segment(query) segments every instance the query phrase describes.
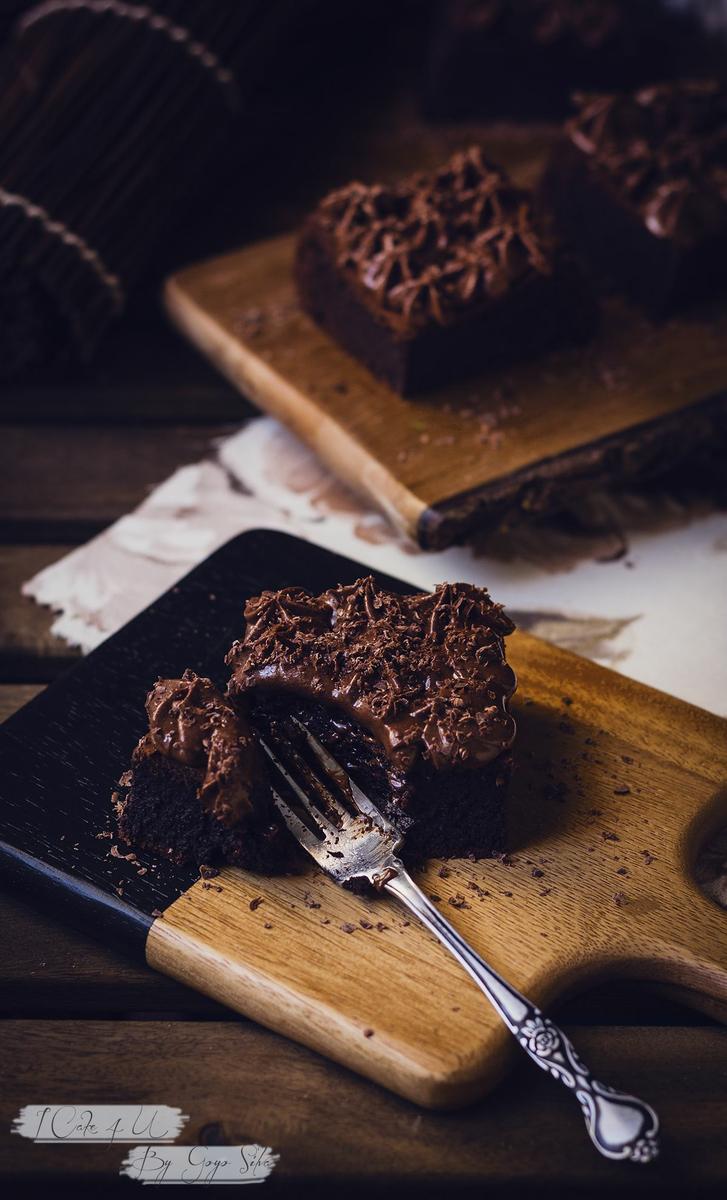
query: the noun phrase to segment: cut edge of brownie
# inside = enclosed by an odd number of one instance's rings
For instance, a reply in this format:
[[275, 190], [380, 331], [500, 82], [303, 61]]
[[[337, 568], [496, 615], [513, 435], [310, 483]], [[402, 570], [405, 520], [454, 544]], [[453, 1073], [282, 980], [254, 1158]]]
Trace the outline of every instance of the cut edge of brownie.
[[161, 855], [178, 864], [229, 864], [266, 874], [283, 873], [294, 868], [294, 844], [279, 818], [270, 799], [268, 810], [255, 815], [257, 819], [227, 826], [205, 809], [199, 798], [199, 789], [204, 777], [203, 769], [181, 764], [156, 751], [138, 760], [118, 787], [119, 796], [115, 806], [119, 837], [129, 846]]
[[505, 802], [512, 769], [512, 750], [506, 749], [487, 765], [477, 768], [463, 767], [440, 771], [420, 759], [408, 775], [395, 770], [377, 738], [333, 705], [324, 705], [291, 692], [259, 690], [248, 694], [250, 722], [277, 742], [293, 742], [303, 736], [295, 724], [296, 719], [314, 734], [404, 838], [400, 856], [415, 866], [430, 858], [493, 857], [506, 851]]

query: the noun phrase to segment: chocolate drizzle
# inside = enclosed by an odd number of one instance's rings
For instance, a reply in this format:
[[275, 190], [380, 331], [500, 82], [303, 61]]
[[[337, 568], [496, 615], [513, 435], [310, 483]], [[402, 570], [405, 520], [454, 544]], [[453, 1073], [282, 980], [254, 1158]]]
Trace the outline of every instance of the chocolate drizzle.
[[160, 753], [184, 765], [202, 769], [204, 773], [198, 794], [204, 808], [225, 825], [232, 826], [253, 812], [255, 794], [265, 783], [265, 771], [257, 745], [247, 726], [210, 680], [187, 670], [181, 679], [159, 680], [150, 691], [146, 702], [149, 730], [140, 741], [134, 753], [135, 762], [153, 753]]
[[630, 95], [576, 95], [578, 114], [566, 125], [570, 139], [588, 158], [593, 170], [604, 175], [632, 208], [636, 209], [653, 235], [689, 243], [724, 230], [727, 225], [727, 91], [716, 81], [700, 80], [646, 87]]
[[515, 688], [515, 675], [505, 661], [503, 639], [514, 625], [484, 589], [465, 584], [442, 584], [432, 593], [403, 596], [378, 589], [371, 577], [314, 596], [296, 587], [260, 594], [245, 606], [247, 626], [243, 640], [234, 644], [226, 660], [232, 669], [229, 693], [236, 698], [263, 689], [286, 690], [342, 709], [375, 736], [398, 771], [408, 772], [423, 757], [436, 769], [481, 768], [511, 746], [516, 729], [506, 704]]
[[414, 176], [394, 187], [370, 186], [355, 182], [328, 195], [313, 214], [333, 243], [336, 265], [353, 279], [357, 286], [388, 322], [406, 333], [433, 322], [443, 326], [461, 317], [463, 310], [485, 306], [534, 273], [550, 274], [553, 267], [553, 246], [549, 236], [534, 214], [529, 193], [515, 187], [502, 170], [489, 163], [478, 146], [456, 154], [435, 174]]

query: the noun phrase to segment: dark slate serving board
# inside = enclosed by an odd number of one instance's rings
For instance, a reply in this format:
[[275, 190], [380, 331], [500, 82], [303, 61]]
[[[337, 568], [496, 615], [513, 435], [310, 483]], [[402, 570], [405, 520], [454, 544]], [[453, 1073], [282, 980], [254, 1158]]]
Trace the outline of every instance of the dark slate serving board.
[[[69, 920], [97, 932], [108, 933], [142, 950], [155, 913], [165, 908], [190, 886], [199, 873], [138, 852], [139, 864], [149, 869], [143, 876], [108, 855], [112, 840], [97, 836], [111, 829], [111, 795], [145, 726], [144, 698], [158, 676], [177, 676], [186, 666], [222, 682], [226, 679], [224, 655], [234, 637], [242, 634], [244, 600], [264, 589], [296, 584], [317, 592], [334, 583], [352, 581], [367, 570], [360, 565], [278, 532], [261, 530], [242, 534], [225, 545], [101, 646], [81, 661], [0, 727], [0, 873], [48, 901]], [[386, 579], [387, 586], [402, 589], [405, 585]]]

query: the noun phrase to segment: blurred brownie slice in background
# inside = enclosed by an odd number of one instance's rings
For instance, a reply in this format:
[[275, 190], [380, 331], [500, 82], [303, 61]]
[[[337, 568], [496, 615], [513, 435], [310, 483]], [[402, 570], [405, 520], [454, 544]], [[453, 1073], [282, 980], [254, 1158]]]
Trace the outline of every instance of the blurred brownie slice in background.
[[456, 154], [435, 173], [412, 177], [393, 187], [352, 183], [326, 196], [306, 222], [299, 243], [296, 265], [297, 284], [302, 307], [351, 354], [403, 395], [427, 390], [493, 365], [529, 358], [556, 344], [586, 340], [596, 327], [598, 309], [581, 275], [550, 234], [546, 219], [534, 213], [530, 193], [514, 186], [502, 170], [488, 162], [479, 147]]
[[541, 188], [542, 203], [553, 213], [559, 229], [588, 259], [592, 267], [627, 292], [654, 316], [665, 315], [686, 303], [726, 288], [727, 270], [727, 90], [719, 82], [701, 80], [651, 86], [630, 94], [576, 96], [577, 114], [566, 123], [564, 139], [554, 148]]
[[405, 837], [404, 856], [415, 861], [431, 856], [491, 855], [505, 849], [505, 798], [510, 775], [515, 724], [507, 706], [517, 681], [505, 658], [504, 640], [514, 625], [484, 589], [465, 584], [442, 584], [432, 593], [401, 595], [381, 590], [370, 577], [314, 596], [296, 587], [260, 594], [245, 605], [246, 632], [229, 653], [231, 700], [248, 708], [252, 719], [280, 746], [296, 736], [295, 716], [313, 732]]

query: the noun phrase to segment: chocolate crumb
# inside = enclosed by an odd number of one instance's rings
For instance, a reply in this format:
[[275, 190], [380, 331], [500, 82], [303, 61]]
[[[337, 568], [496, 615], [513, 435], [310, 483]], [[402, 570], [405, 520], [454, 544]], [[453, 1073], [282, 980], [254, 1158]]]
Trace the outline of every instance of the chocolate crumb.
[[264, 929], [269, 930], [273, 928], [272, 922], [266, 921], [264, 923]]
[[445, 879], [449, 877], [451, 873], [449, 869], [443, 864], [438, 871], [438, 876], [443, 879]]
[[467, 909], [471, 907], [461, 893], [456, 893], [449, 898], [448, 903], [453, 907], [457, 909]]
[[613, 795], [630, 795], [630, 789], [627, 785], [622, 785], [613, 789]]
[[366, 1038], [371, 1038], [374, 1034], [374, 1030], [370, 1028], [368, 1028], [363, 1031], [363, 1036]]
[[628, 869], [623, 866], [617, 869], [616, 874], [623, 876], [628, 875]]
[[263, 896], [257, 896], [252, 899], [249, 903], [249, 907], [251, 911], [255, 911], [263, 902]]
[[534, 867], [531, 872], [532, 878], [541, 878], [544, 876], [544, 872], [542, 869]]
[[370, 930], [374, 928], [373, 924], [369, 921], [363, 918], [361, 918], [359, 922], [360, 926], [365, 930]]
[[210, 879], [219, 875], [219, 870], [215, 867], [205, 864], [200, 864], [199, 869], [201, 878], [206, 879]]
[[621, 841], [618, 835], [612, 831], [604, 830], [601, 836], [606, 841]]
[[628, 903], [628, 898], [624, 892], [617, 892], [613, 894], [613, 901], [617, 906], [622, 907]]
[[356, 926], [348, 922], [341, 924], [340, 928], [344, 933], [350, 934], [356, 931]]

